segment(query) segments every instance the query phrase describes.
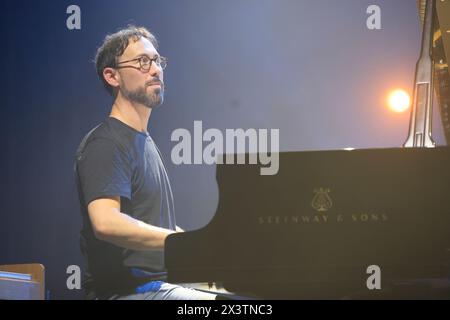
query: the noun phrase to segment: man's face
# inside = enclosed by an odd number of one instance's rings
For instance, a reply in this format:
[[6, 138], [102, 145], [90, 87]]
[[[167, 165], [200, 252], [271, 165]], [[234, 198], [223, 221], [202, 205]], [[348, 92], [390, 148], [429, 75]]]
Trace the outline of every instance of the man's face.
[[[118, 70], [120, 77], [119, 91], [128, 101], [139, 103], [149, 108], [158, 107], [163, 101], [164, 89], [163, 72], [160, 66], [152, 60], [150, 70], [146, 71], [140, 69], [140, 62], [136, 60], [119, 65], [122, 67]], [[143, 56], [147, 56], [151, 60], [159, 55], [152, 43], [148, 39], [141, 37], [136, 43], [131, 39], [128, 46], [122, 55], [118, 58], [118, 62], [126, 61], [136, 59]], [[132, 66], [132, 68], [123, 66]]]

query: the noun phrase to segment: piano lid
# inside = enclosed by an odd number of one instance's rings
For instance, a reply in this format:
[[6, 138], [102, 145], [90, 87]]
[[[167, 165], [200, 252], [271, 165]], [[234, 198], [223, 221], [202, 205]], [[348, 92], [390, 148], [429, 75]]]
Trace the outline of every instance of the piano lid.
[[[435, 61], [434, 68], [434, 85], [439, 105], [440, 112], [447, 144], [450, 144], [450, 72], [448, 66], [448, 58], [450, 55], [450, 1], [436, 1], [435, 21], [433, 41], [433, 60]], [[421, 21], [423, 23], [425, 14], [426, 0], [417, 0], [417, 3]]]

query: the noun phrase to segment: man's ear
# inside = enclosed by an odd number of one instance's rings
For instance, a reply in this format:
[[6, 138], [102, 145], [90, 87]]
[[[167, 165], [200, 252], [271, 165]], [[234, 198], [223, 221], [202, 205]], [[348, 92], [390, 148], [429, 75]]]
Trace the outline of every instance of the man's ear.
[[103, 76], [105, 80], [111, 87], [115, 88], [119, 87], [120, 81], [120, 76], [119, 72], [116, 69], [108, 67], [103, 70]]

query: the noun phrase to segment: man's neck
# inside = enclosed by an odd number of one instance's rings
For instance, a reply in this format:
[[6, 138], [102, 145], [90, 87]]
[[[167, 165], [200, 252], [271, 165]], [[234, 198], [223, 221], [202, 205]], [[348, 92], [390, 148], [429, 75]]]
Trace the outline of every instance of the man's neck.
[[138, 131], [141, 132], [147, 133], [148, 122], [151, 114], [152, 109], [144, 106], [140, 104], [130, 102], [130, 101], [123, 98], [119, 93], [116, 99], [113, 104], [111, 111], [110, 116], [115, 118], [123, 122]]

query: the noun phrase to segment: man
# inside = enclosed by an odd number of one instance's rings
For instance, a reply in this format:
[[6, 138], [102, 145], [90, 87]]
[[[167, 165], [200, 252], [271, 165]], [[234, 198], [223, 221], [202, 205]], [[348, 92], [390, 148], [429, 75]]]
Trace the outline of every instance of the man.
[[96, 56], [96, 65], [98, 76], [114, 99], [109, 117], [85, 136], [77, 151], [75, 168], [78, 191], [83, 220], [81, 235], [81, 248], [87, 263], [84, 285], [88, 298], [105, 299], [215, 299], [215, 295], [166, 283], [163, 260], [164, 243], [167, 236], [182, 229], [176, 227], [172, 192], [168, 176], [158, 149], [147, 131], [148, 121], [153, 110], [163, 102], [164, 90], [163, 71], [167, 61], [158, 54], [156, 38], [145, 28], [131, 26], [106, 37]]

